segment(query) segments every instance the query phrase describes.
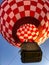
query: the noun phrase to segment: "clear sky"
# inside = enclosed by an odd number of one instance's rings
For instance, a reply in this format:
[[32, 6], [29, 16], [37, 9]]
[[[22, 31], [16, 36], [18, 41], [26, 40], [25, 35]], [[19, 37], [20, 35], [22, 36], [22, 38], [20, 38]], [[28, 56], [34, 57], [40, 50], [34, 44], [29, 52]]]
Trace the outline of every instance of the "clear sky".
[[[41, 62], [37, 63], [28, 63], [30, 64], [26, 63], [22, 63], [20, 57], [21, 59], [19, 51], [20, 49], [11, 45], [3, 38], [1, 34], [0, 35], [0, 65], [49, 65], [49, 38], [46, 42], [45, 40], [45, 43], [40, 46], [42, 50], [43, 54], [43, 57]], [[1, 2], [3, 0], [0, 0], [0, 4]]]

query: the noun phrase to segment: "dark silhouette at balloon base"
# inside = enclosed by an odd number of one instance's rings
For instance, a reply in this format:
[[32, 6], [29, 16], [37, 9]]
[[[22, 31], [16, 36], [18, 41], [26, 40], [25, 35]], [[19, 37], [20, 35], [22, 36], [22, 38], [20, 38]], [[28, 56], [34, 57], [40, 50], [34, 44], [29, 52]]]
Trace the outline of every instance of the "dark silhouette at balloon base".
[[23, 63], [27, 63], [36, 62], [40, 62], [42, 59], [42, 53], [41, 49], [38, 45], [37, 43], [33, 42], [24, 42], [21, 46], [21, 60]]

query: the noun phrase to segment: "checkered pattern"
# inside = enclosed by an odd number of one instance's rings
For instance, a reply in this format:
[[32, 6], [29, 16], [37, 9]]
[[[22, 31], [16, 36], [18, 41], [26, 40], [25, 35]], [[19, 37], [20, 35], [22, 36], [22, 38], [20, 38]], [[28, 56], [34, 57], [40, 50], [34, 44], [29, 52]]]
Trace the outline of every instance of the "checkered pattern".
[[20, 27], [17, 31], [17, 33], [16, 33], [21, 41], [21, 42], [28, 41], [32, 41], [36, 39], [39, 33], [38, 29], [33, 25], [31, 24], [25, 24], [21, 26]]
[[[49, 36], [49, 27], [48, 28], [49, 18], [48, 17], [49, 15], [47, 15], [47, 11], [49, 13], [49, 2], [47, 0], [9, 0], [8, 1], [6, 0], [1, 4], [0, 16], [1, 16], [1, 32], [2, 34], [6, 38], [7, 41], [9, 41], [11, 44], [13, 44], [14, 46], [18, 46], [19, 47], [21, 43], [18, 43], [16, 44], [15, 40], [13, 39], [13, 37], [12, 37], [12, 29], [17, 20], [19, 20], [20, 18], [22, 18], [22, 17], [27, 17], [27, 16], [35, 17], [37, 19], [40, 21], [41, 26], [37, 28], [39, 29], [39, 32], [40, 34], [39, 34], [39, 36], [34, 40], [39, 43], [39, 44], [42, 43], [41, 41], [43, 41], [44, 40], [45, 41], [45, 39], [47, 39], [48, 36]], [[40, 31], [42, 32], [40, 33]], [[42, 28], [42, 29], [41, 28]], [[41, 30], [40, 30], [41, 29]], [[39, 42], [40, 42], [40, 43]]]

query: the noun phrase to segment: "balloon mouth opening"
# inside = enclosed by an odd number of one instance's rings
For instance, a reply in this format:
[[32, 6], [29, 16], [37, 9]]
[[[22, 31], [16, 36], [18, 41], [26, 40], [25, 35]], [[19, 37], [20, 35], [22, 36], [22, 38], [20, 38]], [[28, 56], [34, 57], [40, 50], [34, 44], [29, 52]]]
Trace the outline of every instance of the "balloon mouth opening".
[[[12, 35], [14, 39], [17, 43], [22, 42], [19, 38], [17, 34], [17, 30], [22, 26], [26, 24], [27, 24], [26, 26], [26, 28], [28, 24], [29, 25], [29, 24], [34, 27], [35, 25], [35, 28], [38, 28], [40, 24], [40, 21], [33, 17], [24, 17], [22, 18], [17, 21], [16, 22], [13, 27], [12, 34]], [[22, 32], [22, 31], [21, 30], [21, 32]], [[33, 41], [33, 40], [32, 39], [32, 41]], [[24, 41], [23, 40], [23, 42], [24, 42]]]
[[36, 42], [23, 42], [23, 44], [21, 46], [21, 59], [22, 63], [27, 63], [36, 62], [40, 62], [42, 59], [42, 50], [41, 49]]
[[22, 42], [26, 41], [27, 42], [32, 42], [37, 38], [39, 34], [39, 30], [38, 29], [35, 25], [31, 24], [24, 24], [21, 26], [20, 27], [17, 31], [16, 34], [20, 40]]

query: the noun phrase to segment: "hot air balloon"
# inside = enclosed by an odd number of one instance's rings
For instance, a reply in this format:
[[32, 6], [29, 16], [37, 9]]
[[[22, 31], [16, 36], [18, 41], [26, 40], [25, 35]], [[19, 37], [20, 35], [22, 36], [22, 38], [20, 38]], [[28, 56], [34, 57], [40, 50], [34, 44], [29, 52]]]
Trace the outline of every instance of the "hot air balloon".
[[47, 0], [4, 0], [0, 7], [0, 32], [5, 39], [11, 44], [17, 47], [21, 48], [21, 58], [22, 62], [36, 62], [41, 61], [42, 57], [42, 52], [39, 46], [41, 44], [45, 42], [45, 39], [46, 41], [49, 37], [49, 1]]

